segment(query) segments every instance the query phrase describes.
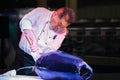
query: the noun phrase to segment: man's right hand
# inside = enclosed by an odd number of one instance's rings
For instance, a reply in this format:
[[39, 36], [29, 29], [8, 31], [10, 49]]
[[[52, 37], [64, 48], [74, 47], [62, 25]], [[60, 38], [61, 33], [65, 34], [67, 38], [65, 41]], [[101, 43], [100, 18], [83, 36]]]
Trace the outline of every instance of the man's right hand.
[[32, 43], [34, 44], [30, 45], [30, 48], [32, 52], [36, 52], [39, 48], [37, 43]]

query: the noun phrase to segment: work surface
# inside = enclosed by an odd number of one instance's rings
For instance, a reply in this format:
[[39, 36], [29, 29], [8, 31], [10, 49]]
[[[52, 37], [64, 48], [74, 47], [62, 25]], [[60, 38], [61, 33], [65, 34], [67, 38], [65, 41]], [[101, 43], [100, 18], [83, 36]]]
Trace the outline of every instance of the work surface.
[[20, 75], [16, 75], [16, 70], [12, 70], [8, 71], [0, 75], [0, 80], [44, 80], [42, 79], [38, 76], [34, 76]]
[[0, 75], [0, 80], [44, 80], [39, 78], [41, 77], [35, 76], [30, 76], [20, 75], [10, 76]]

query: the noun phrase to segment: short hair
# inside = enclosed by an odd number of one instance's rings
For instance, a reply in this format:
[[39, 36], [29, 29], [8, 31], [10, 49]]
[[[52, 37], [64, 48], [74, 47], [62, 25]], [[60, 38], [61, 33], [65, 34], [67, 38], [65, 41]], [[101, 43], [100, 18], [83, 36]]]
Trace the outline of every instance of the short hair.
[[60, 19], [67, 15], [69, 16], [67, 17], [69, 17], [67, 21], [68, 23], [72, 23], [75, 22], [76, 15], [75, 14], [74, 10], [70, 8], [66, 7], [62, 7], [57, 10], [62, 9], [62, 11], [59, 15], [59, 17]]

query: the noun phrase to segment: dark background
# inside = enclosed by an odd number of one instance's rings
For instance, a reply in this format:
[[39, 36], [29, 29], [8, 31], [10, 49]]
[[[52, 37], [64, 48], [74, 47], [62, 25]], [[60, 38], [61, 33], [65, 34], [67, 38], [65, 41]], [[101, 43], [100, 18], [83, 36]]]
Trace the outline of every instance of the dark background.
[[[76, 22], [70, 25], [68, 29], [69, 30], [69, 34], [64, 41], [60, 49], [71, 54], [81, 57], [89, 64], [91, 65], [94, 71], [94, 73], [120, 73], [120, 68], [119, 70], [120, 64], [120, 5], [120, 1], [118, 0], [77, 0], [76, 9], [77, 18]], [[22, 12], [27, 11], [21, 15], [23, 16], [26, 13], [29, 8], [34, 8], [38, 6], [38, 0], [1, 0], [0, 3], [0, 15], [1, 13], [0, 20], [0, 69], [1, 70], [3, 71], [1, 73], [5, 72], [2, 70], [6, 69], [11, 69], [14, 65], [15, 57], [12, 58], [14, 58], [11, 63], [13, 65], [8, 65], [7, 63], [12, 59], [7, 57], [12, 54], [14, 52], [14, 56], [19, 53], [19, 49], [18, 44], [20, 37], [21, 32], [20, 31], [19, 26], [19, 22], [21, 18], [19, 17]], [[48, 8], [55, 9], [64, 6], [66, 6], [66, 0], [47, 0], [47, 4], [46, 7]], [[100, 22], [96, 22], [97, 19], [103, 20]], [[14, 49], [14, 51], [11, 51], [11, 44]], [[84, 18], [85, 22], [81, 22]], [[97, 7], [99, 6], [103, 8], [102, 9]], [[7, 59], [7, 62], [4, 61]], [[114, 21], [111, 20], [114, 19]], [[10, 44], [10, 45], [7, 44], [11, 43]], [[102, 28], [107, 28], [105, 29]], [[7, 39], [8, 41], [5, 40]]]

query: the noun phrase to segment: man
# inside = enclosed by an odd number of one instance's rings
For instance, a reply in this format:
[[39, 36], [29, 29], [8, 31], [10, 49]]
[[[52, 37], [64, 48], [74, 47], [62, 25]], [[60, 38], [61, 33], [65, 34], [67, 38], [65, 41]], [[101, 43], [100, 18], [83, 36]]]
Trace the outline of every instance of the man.
[[[67, 34], [67, 29], [68, 25], [69, 25], [75, 21], [75, 13], [71, 8], [65, 7], [60, 8], [54, 11], [51, 11], [47, 9], [42, 7], [39, 7], [32, 10], [32, 11], [28, 13], [21, 19], [20, 24], [20, 28], [22, 33], [21, 38], [19, 44], [19, 46], [24, 57], [23, 61], [24, 63], [21, 62], [22, 65], [23, 63], [23, 66], [31, 66], [35, 65], [36, 60], [38, 60], [43, 54], [58, 50], [60, 47], [64, 39]], [[28, 70], [21, 73], [19, 74], [29, 74], [30, 72], [30, 70]]]
[[[92, 68], [85, 62], [79, 57], [74, 56], [58, 50], [61, 46], [61, 45], [67, 34], [67, 27], [72, 23], [75, 21], [75, 13], [71, 8], [65, 7], [60, 8], [54, 11], [51, 11], [47, 9], [42, 7], [37, 7], [39, 8], [34, 9], [23, 17], [20, 22], [20, 28], [22, 32], [21, 38], [19, 44], [23, 57], [21, 61], [19, 61], [22, 66], [18, 66], [20, 71], [16, 72], [19, 74], [23, 74], [28, 75], [32, 73], [30, 72], [34, 72], [43, 79], [52, 80], [56, 79], [57, 80], [59, 79], [64, 80], [85, 80], [90, 78], [92, 74]], [[24, 72], [20, 70], [21, 67], [27, 67], [29, 68], [30, 66], [34, 66], [34, 71], [31, 70], [33, 69], [28, 69], [24, 68]]]

